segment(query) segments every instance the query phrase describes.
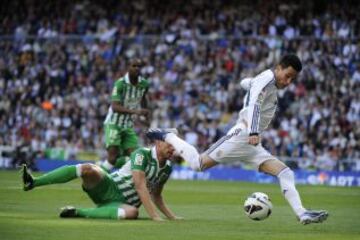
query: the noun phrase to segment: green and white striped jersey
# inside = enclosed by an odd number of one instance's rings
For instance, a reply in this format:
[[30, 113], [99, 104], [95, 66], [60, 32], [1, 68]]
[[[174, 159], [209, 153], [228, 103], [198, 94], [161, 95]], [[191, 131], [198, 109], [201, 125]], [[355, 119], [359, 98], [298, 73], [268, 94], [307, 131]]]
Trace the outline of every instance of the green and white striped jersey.
[[136, 190], [134, 184], [132, 177], [132, 171], [137, 170], [145, 172], [146, 179], [149, 192], [151, 192], [155, 187], [160, 186], [166, 183], [169, 178], [172, 171], [172, 166], [170, 161], [168, 160], [164, 166], [160, 169], [156, 154], [156, 150], [154, 146], [152, 149], [146, 148], [140, 148], [135, 151], [131, 154], [130, 159], [121, 169], [111, 174], [111, 176], [117, 185], [123, 196], [127, 204], [137, 207], [141, 206], [141, 202]]
[[[141, 101], [149, 86], [148, 80], [144, 78], [139, 76], [138, 84], [135, 86], [130, 83], [129, 75], [128, 72], [125, 76], [117, 80], [114, 85], [111, 96], [111, 101], [119, 101], [124, 107], [132, 110], [141, 108]], [[113, 124], [123, 128], [129, 128], [133, 127], [133, 123], [132, 114], [126, 113], [118, 113], [113, 111], [110, 105], [104, 124]]]

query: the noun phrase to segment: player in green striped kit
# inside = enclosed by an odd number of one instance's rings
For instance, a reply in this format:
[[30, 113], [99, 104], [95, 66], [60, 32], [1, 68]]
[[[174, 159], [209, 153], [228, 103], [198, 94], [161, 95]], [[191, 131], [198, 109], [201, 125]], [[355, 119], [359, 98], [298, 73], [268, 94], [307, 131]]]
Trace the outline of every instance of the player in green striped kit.
[[134, 59], [130, 64], [128, 73], [123, 77], [117, 80], [114, 85], [111, 96], [111, 104], [108, 113], [104, 122], [105, 134], [105, 143], [108, 154], [108, 159], [101, 163], [102, 168], [109, 172], [115, 167], [120, 168], [126, 161], [131, 152], [138, 147], [138, 138], [133, 128], [133, 119], [134, 115], [143, 116], [148, 116], [149, 112], [146, 108], [147, 105], [146, 94], [148, 90], [149, 84], [148, 80], [140, 76], [140, 71], [143, 63], [138, 59]]
[[35, 178], [28, 171], [26, 165], [23, 166], [23, 171], [22, 175], [25, 192], [40, 186], [68, 182], [78, 177], [82, 178], [82, 185], [83, 189], [97, 206], [96, 208], [76, 208], [69, 206], [63, 208], [59, 217], [107, 218], [110, 219], [134, 219], [138, 217], [138, 209], [142, 203], [150, 218], [156, 221], [164, 220], [156, 210], [155, 206], [170, 220], [182, 219], [174, 214], [166, 205], [162, 197], [162, 190], [170, 175], [172, 170], [171, 163], [169, 159], [173, 157], [174, 149], [170, 144], [162, 141], [156, 141], [155, 146], [151, 148], [139, 148], [132, 153], [128, 162], [119, 170], [110, 174], [106, 172], [101, 168], [93, 164], [80, 164], [73, 166], [63, 166], [39, 177]]

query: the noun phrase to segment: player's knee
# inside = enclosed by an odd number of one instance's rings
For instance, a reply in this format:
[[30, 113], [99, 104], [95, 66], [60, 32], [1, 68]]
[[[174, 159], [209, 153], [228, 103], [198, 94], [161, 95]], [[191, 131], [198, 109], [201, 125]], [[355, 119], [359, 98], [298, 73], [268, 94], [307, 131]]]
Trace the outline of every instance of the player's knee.
[[97, 173], [97, 167], [95, 165], [91, 164], [82, 164], [81, 167], [81, 177], [90, 177], [94, 175], [97, 175], [98, 171]]
[[212, 159], [207, 155], [205, 154], [203, 154], [199, 156], [199, 160], [200, 166], [199, 171], [204, 171], [218, 164], [217, 162]]
[[137, 219], [139, 214], [139, 212], [137, 208], [133, 207], [127, 207], [125, 210], [125, 215], [126, 219]]
[[277, 177], [280, 179], [290, 180], [294, 180], [295, 174], [294, 176], [294, 172], [289, 168], [287, 167], [285, 168], [278, 173]]

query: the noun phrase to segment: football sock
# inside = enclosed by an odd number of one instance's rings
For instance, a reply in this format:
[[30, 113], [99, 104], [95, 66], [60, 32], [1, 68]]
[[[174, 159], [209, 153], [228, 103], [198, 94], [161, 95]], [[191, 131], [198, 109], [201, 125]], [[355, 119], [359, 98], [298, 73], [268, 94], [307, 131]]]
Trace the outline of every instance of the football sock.
[[34, 186], [36, 187], [44, 185], [54, 184], [61, 183], [65, 183], [74, 179], [78, 177], [79, 173], [78, 167], [80, 170], [80, 165], [77, 166], [73, 165], [71, 166], [65, 166], [61, 167], [41, 176], [36, 178], [34, 178]]
[[100, 167], [107, 172], [109, 172], [114, 168], [114, 164], [113, 166], [107, 159], [105, 161], [101, 162]]
[[285, 168], [277, 176], [279, 180], [282, 192], [284, 196], [290, 205], [297, 216], [299, 216], [303, 214], [306, 210], [303, 206], [298, 192], [296, 189], [295, 184], [294, 175], [293, 171], [289, 168]]
[[110, 172], [115, 168], [120, 169], [130, 158], [127, 156], [121, 156], [116, 159], [115, 165], [114, 165], [107, 160], [101, 162], [100, 167], [104, 170], [109, 173]]
[[111, 219], [120, 219], [125, 218], [125, 210], [116, 206], [102, 206], [104, 207], [92, 208], [84, 208], [76, 209], [76, 212], [77, 216], [86, 218]]
[[173, 133], [168, 133], [165, 138], [165, 141], [173, 146], [178, 154], [186, 161], [193, 170], [200, 171], [200, 156], [196, 148], [186, 142]]

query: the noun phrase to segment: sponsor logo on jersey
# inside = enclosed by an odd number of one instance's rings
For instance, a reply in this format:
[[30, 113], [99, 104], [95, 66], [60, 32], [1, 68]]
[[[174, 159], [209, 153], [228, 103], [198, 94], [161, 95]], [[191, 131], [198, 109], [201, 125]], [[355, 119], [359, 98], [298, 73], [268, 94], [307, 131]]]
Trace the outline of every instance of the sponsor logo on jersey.
[[143, 163], [144, 156], [140, 154], [136, 154], [134, 164], [137, 165], [141, 166]]

